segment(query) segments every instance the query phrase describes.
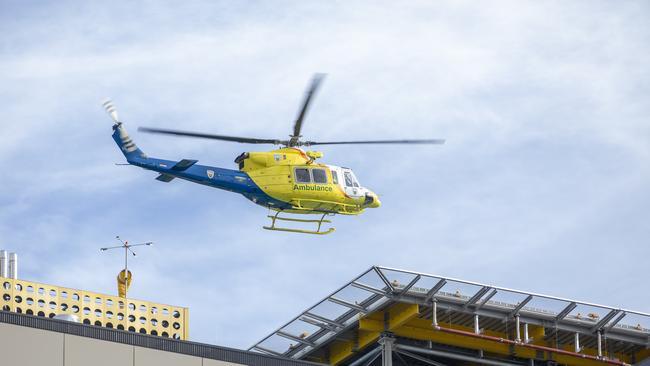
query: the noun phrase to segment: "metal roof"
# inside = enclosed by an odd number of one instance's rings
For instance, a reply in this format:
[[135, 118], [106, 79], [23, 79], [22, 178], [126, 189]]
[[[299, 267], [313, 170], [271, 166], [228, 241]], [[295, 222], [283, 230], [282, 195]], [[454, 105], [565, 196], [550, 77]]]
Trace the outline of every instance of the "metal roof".
[[0, 311], [0, 323], [4, 323], [91, 338], [170, 352], [245, 365], [256, 366], [319, 366], [320, 364], [305, 361], [273, 356], [231, 348], [155, 336], [90, 325], [11, 312]]
[[436, 301], [438, 311], [444, 311], [444, 315], [459, 324], [472, 324], [473, 315], [480, 315], [486, 327], [502, 328], [504, 322], [518, 314], [521, 322], [553, 328], [557, 337], [571, 337], [577, 332], [595, 340], [594, 335], [599, 331], [605, 333], [608, 339], [615, 341], [620, 349], [646, 348], [650, 346], [650, 314], [614, 307], [478, 283], [441, 276], [374, 265], [253, 345], [248, 349], [263, 353], [300, 359], [313, 353], [355, 327], [361, 317], [399, 302], [415, 304], [431, 308], [432, 302]]

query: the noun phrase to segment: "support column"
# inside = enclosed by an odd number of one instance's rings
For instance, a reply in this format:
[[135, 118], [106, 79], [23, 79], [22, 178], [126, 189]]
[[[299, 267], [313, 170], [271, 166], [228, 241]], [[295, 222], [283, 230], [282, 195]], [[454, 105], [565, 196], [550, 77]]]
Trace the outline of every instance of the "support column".
[[479, 320], [479, 316], [480, 315], [476, 314], [474, 316], [474, 333], [476, 334], [480, 334]]
[[438, 327], [437, 312], [437, 301], [434, 297], [432, 304], [432, 326], [434, 327]]
[[601, 358], [602, 358], [602, 334], [600, 330], [597, 333], [597, 345], [598, 357]]
[[516, 330], [515, 335], [515, 342], [521, 342], [520, 325], [520, 317], [518, 313], [515, 317], [515, 326]]
[[579, 334], [577, 331], [574, 336], [574, 352], [579, 353], [581, 350], [580, 343]]
[[383, 334], [378, 342], [381, 346], [382, 351], [382, 366], [393, 366], [392, 357], [394, 346], [395, 338], [390, 334]]
[[523, 338], [524, 343], [528, 343], [530, 338], [529, 335], [528, 327], [528, 323], [524, 323], [524, 340]]

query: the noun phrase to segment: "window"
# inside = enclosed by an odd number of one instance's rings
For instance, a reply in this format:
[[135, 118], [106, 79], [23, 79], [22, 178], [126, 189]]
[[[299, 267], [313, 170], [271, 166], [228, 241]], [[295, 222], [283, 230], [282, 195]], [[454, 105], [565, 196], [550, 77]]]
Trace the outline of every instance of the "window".
[[348, 187], [353, 187], [354, 185], [352, 176], [350, 172], [344, 172], [345, 184]]
[[325, 169], [312, 169], [312, 173], [314, 182], [317, 183], [327, 183], [327, 177]]
[[338, 184], [338, 176], [336, 171], [332, 170], [331, 173], [332, 175], [332, 179], [334, 184]]
[[295, 179], [297, 183], [310, 183], [311, 181], [309, 170], [305, 168], [296, 168], [295, 171]]

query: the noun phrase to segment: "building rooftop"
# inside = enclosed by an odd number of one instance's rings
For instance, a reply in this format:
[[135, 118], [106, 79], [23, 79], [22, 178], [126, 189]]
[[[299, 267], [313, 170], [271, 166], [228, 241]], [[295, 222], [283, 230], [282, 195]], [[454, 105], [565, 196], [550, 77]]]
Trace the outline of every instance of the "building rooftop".
[[[318, 364], [297, 360], [284, 358], [230, 348], [155, 336], [66, 321], [4, 311], [0, 311], [0, 324], [7, 324], [76, 336], [140, 347], [152, 350], [171, 352], [179, 354], [227, 362], [234, 364], [254, 366], [318, 366]], [[41, 352], [45, 350], [53, 350], [56, 345], [52, 344], [23, 344], [19, 346]], [[109, 352], [115, 348], [105, 347], [101, 348], [103, 352]], [[175, 363], [176, 364], [191, 364], [189, 363]]]
[[[549, 346], [559, 354], [566, 351], [569, 357], [597, 360], [614, 363], [634, 363], [650, 356], [650, 314], [626, 309], [516, 290], [419, 272], [378, 266], [373, 266], [295, 317], [250, 347], [253, 351], [298, 359], [306, 359], [335, 364], [358, 357], [384, 333], [391, 333], [415, 341], [426, 341], [448, 346], [473, 344], [468, 340], [457, 344], [440, 335], [448, 329], [456, 330], [456, 337], [479, 338], [486, 342], [490, 341], [488, 334], [517, 349], [532, 349]], [[508, 355], [500, 355], [495, 351], [495, 357], [513, 358]], [[488, 343], [470, 349], [482, 350]]]

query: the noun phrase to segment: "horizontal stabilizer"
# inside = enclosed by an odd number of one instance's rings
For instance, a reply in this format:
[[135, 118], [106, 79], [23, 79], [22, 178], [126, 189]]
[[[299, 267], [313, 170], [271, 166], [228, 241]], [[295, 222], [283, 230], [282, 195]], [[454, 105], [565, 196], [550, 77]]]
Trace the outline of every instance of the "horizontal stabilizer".
[[155, 179], [166, 183], [172, 181], [175, 177], [171, 175], [167, 174], [161, 174]]
[[199, 161], [197, 160], [183, 159], [174, 165], [171, 169], [177, 171], [183, 171], [187, 169]]

